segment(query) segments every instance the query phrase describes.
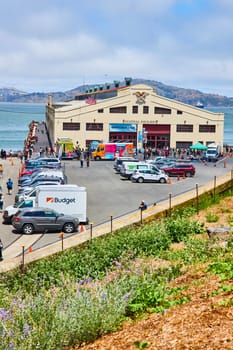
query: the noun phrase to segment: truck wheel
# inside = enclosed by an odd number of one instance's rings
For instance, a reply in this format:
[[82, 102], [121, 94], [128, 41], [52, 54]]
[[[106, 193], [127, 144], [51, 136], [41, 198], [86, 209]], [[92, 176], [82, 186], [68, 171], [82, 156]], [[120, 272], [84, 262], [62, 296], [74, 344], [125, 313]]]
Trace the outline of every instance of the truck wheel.
[[163, 184], [166, 183], [166, 179], [164, 178], [160, 178], [159, 182]]
[[64, 224], [63, 228], [63, 232], [66, 233], [73, 233], [74, 231], [74, 224], [72, 223], [67, 223], [65, 224]]
[[22, 229], [23, 233], [26, 234], [32, 234], [34, 232], [34, 228], [32, 224], [25, 224]]
[[189, 172], [186, 172], [186, 177], [191, 177], [193, 175]]
[[143, 183], [144, 181], [145, 180], [141, 177], [139, 177], [137, 181], [139, 182], [137, 183]]

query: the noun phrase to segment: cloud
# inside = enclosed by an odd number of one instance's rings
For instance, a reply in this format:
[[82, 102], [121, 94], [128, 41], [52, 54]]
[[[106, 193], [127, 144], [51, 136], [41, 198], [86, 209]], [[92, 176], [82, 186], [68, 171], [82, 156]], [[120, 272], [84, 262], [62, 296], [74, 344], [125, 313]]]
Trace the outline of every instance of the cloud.
[[1, 5], [0, 24], [0, 77], [3, 85], [8, 85], [31, 91], [53, 91], [70, 89], [79, 85], [85, 81], [89, 83], [101, 83], [105, 80], [121, 80], [126, 76], [151, 79], [174, 85], [216, 91], [219, 85], [220, 93], [233, 94], [229, 87], [232, 82], [233, 50], [230, 44], [233, 32], [232, 20], [233, 10], [233, 2], [229, 0], [153, 0], [111, 0], [87, 1], [75, 0], [41, 0], [40, 2], [9, 0]]

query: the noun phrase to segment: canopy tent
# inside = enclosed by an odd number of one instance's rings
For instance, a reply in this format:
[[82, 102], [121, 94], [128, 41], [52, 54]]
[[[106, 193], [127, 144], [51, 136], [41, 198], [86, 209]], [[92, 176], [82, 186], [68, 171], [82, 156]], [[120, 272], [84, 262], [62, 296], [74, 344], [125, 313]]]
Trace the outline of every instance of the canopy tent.
[[197, 142], [197, 143], [191, 146], [190, 147], [191, 150], [203, 150], [201, 151], [207, 150], [208, 147], [199, 142]]

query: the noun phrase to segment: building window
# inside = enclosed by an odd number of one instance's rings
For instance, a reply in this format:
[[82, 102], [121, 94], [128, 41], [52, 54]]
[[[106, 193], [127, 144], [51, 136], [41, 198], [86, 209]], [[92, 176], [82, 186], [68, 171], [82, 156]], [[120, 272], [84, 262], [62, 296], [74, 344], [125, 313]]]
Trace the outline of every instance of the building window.
[[183, 111], [179, 110], [177, 110], [177, 115], [182, 115], [183, 113]]
[[180, 142], [176, 142], [176, 149], [180, 149], [184, 148], [185, 149], [189, 149], [190, 146], [192, 146], [192, 142], [188, 141], [178, 141]]
[[205, 133], [215, 133], [216, 131], [216, 125], [211, 125], [205, 124], [207, 125], [199, 125], [199, 132], [202, 133], [200, 132]]
[[137, 114], [138, 112], [138, 107], [139, 106], [136, 105], [132, 106], [132, 112], [133, 114]]
[[80, 130], [80, 123], [70, 122], [64, 122], [63, 125], [63, 130]]
[[159, 107], [155, 107], [154, 110], [154, 114], [171, 114], [171, 109]]
[[98, 109], [98, 113], [103, 113], [104, 111], [104, 109]]
[[86, 123], [86, 131], [103, 131], [103, 123]]
[[143, 114], [148, 114], [149, 112], [149, 106], [143, 106]]
[[193, 132], [193, 125], [185, 124], [178, 124], [176, 127], [176, 131], [179, 132]]
[[121, 106], [119, 107], [113, 107], [109, 109], [109, 112], [112, 113], [122, 113], [120, 114], [124, 113], [127, 113], [127, 107], [125, 106]]

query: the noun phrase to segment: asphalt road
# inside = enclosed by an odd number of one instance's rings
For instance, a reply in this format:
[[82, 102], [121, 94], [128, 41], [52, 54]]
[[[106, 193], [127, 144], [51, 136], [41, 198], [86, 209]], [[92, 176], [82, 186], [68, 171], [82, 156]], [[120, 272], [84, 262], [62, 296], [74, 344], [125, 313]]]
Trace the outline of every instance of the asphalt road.
[[[196, 174], [193, 178], [180, 179], [180, 182], [174, 177], [171, 184], [148, 183], [138, 184], [121, 178], [120, 175], [115, 173], [112, 161], [92, 161], [89, 167], [80, 168], [80, 162], [76, 160], [62, 162], [64, 170], [70, 184], [76, 184], [87, 188], [87, 214], [90, 221], [94, 226], [110, 220], [111, 215], [115, 218], [124, 214], [136, 211], [142, 199], [146, 201], [149, 206], [169, 198], [170, 192], [172, 197], [195, 188], [197, 183], [199, 187], [206, 183], [212, 181], [227, 172], [231, 171], [233, 163], [233, 159], [229, 158], [226, 162], [222, 162], [216, 166], [211, 162], [206, 166], [201, 163], [193, 162], [196, 169]], [[7, 160], [4, 164], [5, 169], [2, 184], [5, 200], [4, 207], [14, 202], [14, 195], [17, 191], [17, 177], [20, 164], [19, 160], [15, 160], [13, 165]], [[13, 230], [12, 225], [4, 225], [0, 222], [0, 237], [3, 241], [4, 247], [11, 245], [20, 235]], [[33, 245], [34, 249], [53, 243], [59, 240], [59, 233], [47, 233]], [[13, 177], [15, 185], [13, 196], [6, 195], [5, 183], [8, 177]]]

